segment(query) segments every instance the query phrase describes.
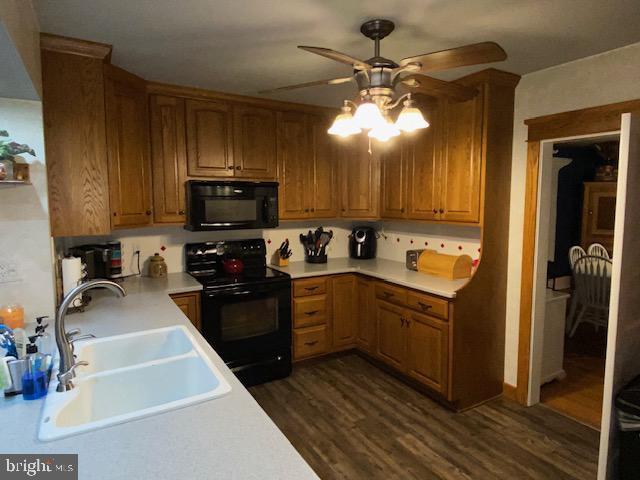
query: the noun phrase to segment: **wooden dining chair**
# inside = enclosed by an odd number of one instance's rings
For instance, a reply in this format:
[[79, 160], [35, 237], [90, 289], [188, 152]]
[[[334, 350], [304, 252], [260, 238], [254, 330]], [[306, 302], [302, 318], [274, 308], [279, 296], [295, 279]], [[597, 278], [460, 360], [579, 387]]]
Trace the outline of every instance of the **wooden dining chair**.
[[573, 274], [576, 297], [580, 300], [577, 314], [568, 337], [573, 337], [580, 323], [591, 323], [597, 330], [601, 327], [607, 327], [608, 323], [609, 307], [611, 284], [611, 270], [612, 264], [611, 260], [603, 257], [587, 255], [578, 259], [573, 268]]
[[593, 243], [588, 247], [587, 251], [587, 255], [596, 256], [602, 257], [608, 259], [610, 258], [609, 254], [606, 248], [601, 244], [597, 243]]
[[[566, 332], [569, 333], [573, 327], [573, 323], [575, 319], [576, 312], [580, 302], [577, 293], [574, 288], [571, 296], [569, 313], [567, 317], [566, 324]], [[570, 248], [568, 256], [571, 268], [573, 270], [575, 264], [578, 259], [587, 255], [587, 254], [581, 246], [577, 245]]]

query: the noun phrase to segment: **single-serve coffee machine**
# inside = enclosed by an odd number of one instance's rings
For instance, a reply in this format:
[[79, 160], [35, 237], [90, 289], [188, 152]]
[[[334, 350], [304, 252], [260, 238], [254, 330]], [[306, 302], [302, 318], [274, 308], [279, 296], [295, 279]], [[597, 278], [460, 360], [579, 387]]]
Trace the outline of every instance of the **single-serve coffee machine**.
[[113, 279], [121, 277], [122, 271], [122, 267], [121, 246], [120, 242], [110, 242], [106, 244], [83, 245], [70, 248], [68, 253], [75, 257], [79, 257], [85, 266], [87, 280], [99, 278]]

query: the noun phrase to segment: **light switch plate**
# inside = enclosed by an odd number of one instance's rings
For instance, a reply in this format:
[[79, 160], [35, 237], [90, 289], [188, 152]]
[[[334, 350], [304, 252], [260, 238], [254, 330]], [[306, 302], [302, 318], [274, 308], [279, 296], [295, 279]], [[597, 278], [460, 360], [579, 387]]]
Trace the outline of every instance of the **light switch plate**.
[[22, 281], [19, 271], [18, 266], [16, 262], [11, 260], [0, 258], [0, 284], [19, 282]]

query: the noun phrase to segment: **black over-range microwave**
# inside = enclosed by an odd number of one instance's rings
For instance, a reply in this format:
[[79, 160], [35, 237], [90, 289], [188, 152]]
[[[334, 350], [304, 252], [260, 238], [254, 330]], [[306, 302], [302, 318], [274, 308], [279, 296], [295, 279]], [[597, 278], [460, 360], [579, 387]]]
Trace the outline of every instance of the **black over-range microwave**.
[[185, 226], [187, 230], [197, 231], [274, 228], [278, 226], [278, 182], [253, 182], [207, 181], [191, 180], [186, 183], [187, 207], [187, 222]]

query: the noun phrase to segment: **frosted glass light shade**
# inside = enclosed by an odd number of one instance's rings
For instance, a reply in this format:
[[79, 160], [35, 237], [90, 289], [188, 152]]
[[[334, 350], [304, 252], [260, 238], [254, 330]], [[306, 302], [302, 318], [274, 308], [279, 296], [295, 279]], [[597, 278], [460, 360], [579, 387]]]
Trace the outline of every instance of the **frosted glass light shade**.
[[385, 123], [385, 120], [376, 104], [372, 102], [366, 102], [359, 105], [353, 118], [357, 126], [362, 129], [372, 129]]
[[369, 131], [368, 136], [377, 140], [381, 142], [386, 142], [391, 138], [399, 135], [400, 131], [393, 122], [390, 121], [383, 118], [383, 122], [379, 125], [373, 128]]
[[333, 123], [328, 130], [328, 134], [337, 135], [344, 138], [354, 134], [357, 134], [361, 132], [361, 129], [357, 126], [351, 113], [349, 112], [344, 112], [337, 115]]
[[429, 123], [424, 118], [420, 110], [412, 106], [405, 106], [402, 110], [396, 121], [395, 125], [398, 129], [408, 133], [413, 132], [416, 130], [429, 127]]

